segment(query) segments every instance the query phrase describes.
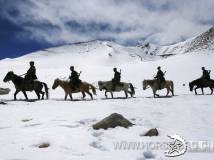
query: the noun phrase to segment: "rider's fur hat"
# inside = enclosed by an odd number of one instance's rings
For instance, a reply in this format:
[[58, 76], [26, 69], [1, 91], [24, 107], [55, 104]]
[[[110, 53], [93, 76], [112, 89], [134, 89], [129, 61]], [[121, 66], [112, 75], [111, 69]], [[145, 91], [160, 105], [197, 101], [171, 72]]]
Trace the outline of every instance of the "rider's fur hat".
[[74, 66], [70, 66], [70, 69], [73, 70], [74, 68]]

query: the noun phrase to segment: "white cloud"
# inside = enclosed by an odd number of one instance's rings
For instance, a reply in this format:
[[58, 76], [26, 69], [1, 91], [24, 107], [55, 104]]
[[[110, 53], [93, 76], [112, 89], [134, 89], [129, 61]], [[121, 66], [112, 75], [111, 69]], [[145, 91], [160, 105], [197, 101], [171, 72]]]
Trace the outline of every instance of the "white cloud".
[[[185, 0], [149, 0], [151, 1], [142, 0], [77, 0], [25, 0], [14, 3], [10, 0], [4, 2], [6, 3], [1, 14], [14, 23], [24, 28], [30, 38], [40, 41], [45, 41], [53, 44], [82, 41], [93, 39], [114, 39], [119, 42], [125, 43], [128, 41], [136, 41], [146, 37], [148, 42], [149, 41], [155, 42], [161, 44], [166, 44], [176, 42], [196, 35], [204, 31], [213, 25], [214, 13], [213, 7], [214, 5], [214, 0], [193, 0], [189, 1]], [[107, 29], [100, 28], [95, 25], [106, 25]], [[14, 14], [18, 11], [18, 15]], [[71, 23], [70, 26], [66, 24]], [[98, 27], [95, 29], [92, 27]]]

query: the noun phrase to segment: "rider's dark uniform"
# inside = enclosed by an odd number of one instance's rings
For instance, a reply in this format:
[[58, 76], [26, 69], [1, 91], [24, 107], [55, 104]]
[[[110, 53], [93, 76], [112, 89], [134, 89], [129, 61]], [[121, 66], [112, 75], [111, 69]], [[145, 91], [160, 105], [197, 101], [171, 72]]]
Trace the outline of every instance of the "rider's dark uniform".
[[121, 73], [116, 70], [118, 69], [115, 68], [113, 69], [114, 73], [114, 78], [112, 79], [113, 87], [113, 91], [115, 91], [116, 86], [120, 84], [121, 77]]
[[76, 89], [77, 88], [79, 88], [81, 81], [79, 78], [79, 76], [80, 76], [78, 72], [75, 71], [73, 66], [70, 67], [71, 73], [71, 74], [69, 78], [70, 79], [70, 83], [72, 86], [73, 87]]
[[25, 80], [30, 81], [36, 80], [37, 78], [36, 73], [36, 69], [34, 65], [34, 62], [30, 62], [30, 67], [27, 72], [25, 76]]
[[158, 71], [155, 77], [154, 78], [158, 80], [159, 85], [159, 89], [161, 89], [161, 85], [164, 81], [165, 83], [165, 80], [164, 73], [162, 72], [160, 67], [158, 67]]
[[202, 79], [205, 80], [210, 80], [210, 72], [212, 71], [208, 70], [210, 71], [206, 70], [203, 66], [202, 68], [203, 74], [202, 75]]

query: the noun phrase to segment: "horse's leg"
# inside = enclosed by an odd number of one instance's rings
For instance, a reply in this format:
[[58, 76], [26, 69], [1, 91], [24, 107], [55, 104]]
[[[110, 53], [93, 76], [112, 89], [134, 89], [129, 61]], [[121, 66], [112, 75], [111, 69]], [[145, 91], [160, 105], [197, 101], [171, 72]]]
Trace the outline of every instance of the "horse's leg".
[[14, 94], [14, 100], [18, 100], [16, 98], [17, 94], [21, 91], [17, 90], [16, 90]]
[[197, 95], [197, 91], [196, 90], [200, 87], [197, 87], [193, 90], [195, 90], [195, 95]]
[[26, 92], [27, 91], [22, 90], [24, 91], [22, 91], [26, 99], [27, 101], [28, 99]]
[[45, 91], [44, 93], [41, 89], [38, 93], [42, 95], [42, 100], [44, 100]]
[[87, 96], [86, 95], [84, 91], [81, 92], [83, 96], [82, 100], [83, 99]]
[[174, 96], [174, 92], [172, 88], [170, 90], [172, 94], [172, 96]]
[[71, 100], [73, 100], [72, 93], [69, 93], [69, 96]]
[[43, 87], [43, 83], [40, 82], [36, 90], [36, 93], [38, 97], [38, 100], [40, 100], [41, 96], [40, 98], [40, 93], [41, 95], [42, 94], [42, 99], [44, 99], [43, 94], [41, 92], [42, 92]]
[[153, 88], [153, 95], [155, 99], [156, 92]]
[[211, 86], [210, 88], [211, 92], [211, 96], [213, 94], [213, 90]]
[[40, 99], [40, 93], [37, 91], [35, 91], [36, 94], [38, 98], [39, 101]]
[[202, 86], [201, 90], [203, 95], [204, 95], [204, 91]]
[[105, 91], [105, 97], [108, 98], [107, 93], [107, 91]]
[[173, 81], [170, 87], [169, 87], [173, 97], [174, 95], [174, 84]]
[[93, 95], [88, 91], [85, 92], [89, 95], [90, 95], [91, 99], [92, 101], [93, 99]]
[[68, 93], [65, 93], [65, 97], [64, 100], [67, 100]]
[[169, 88], [167, 88], [167, 92], [166, 96], [168, 96], [169, 92]]
[[44, 98], [45, 92], [41, 91], [40, 90], [40, 94], [42, 94], [42, 98], [44, 101]]
[[153, 89], [153, 94], [155, 99], [155, 96], [159, 97], [158, 93], [157, 95], [156, 92], [158, 90]]
[[128, 95], [126, 91], [124, 91], [126, 99], [127, 97], [128, 99]]
[[132, 98], [133, 96], [133, 95], [130, 91], [126, 92], [129, 93]]
[[111, 94], [112, 100], [114, 97], [113, 96], [113, 92], [111, 92]]

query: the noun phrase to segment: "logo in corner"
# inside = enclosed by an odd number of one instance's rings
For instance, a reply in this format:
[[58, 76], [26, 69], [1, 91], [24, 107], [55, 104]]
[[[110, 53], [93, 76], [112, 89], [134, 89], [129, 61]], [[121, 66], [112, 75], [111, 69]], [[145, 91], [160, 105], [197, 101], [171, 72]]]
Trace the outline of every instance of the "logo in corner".
[[169, 138], [173, 140], [172, 142], [168, 143], [169, 149], [169, 150], [165, 152], [165, 156], [170, 157], [175, 157], [183, 155], [187, 150], [187, 144], [185, 140], [180, 136], [176, 134], [172, 135], [168, 135]]

